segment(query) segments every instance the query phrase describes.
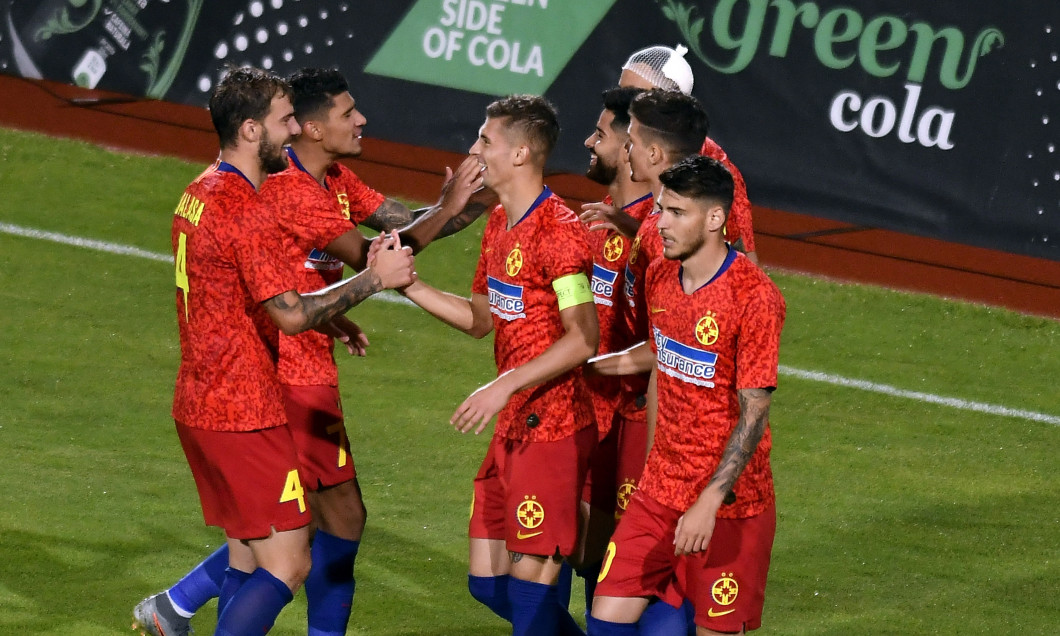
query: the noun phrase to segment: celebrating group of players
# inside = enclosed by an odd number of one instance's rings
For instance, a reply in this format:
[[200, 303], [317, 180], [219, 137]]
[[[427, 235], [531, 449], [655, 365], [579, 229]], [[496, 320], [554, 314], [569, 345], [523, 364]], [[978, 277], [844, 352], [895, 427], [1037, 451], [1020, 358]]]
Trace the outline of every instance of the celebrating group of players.
[[[177, 207], [172, 228], [181, 354], [172, 416], [197, 486], [206, 524], [223, 527], [228, 541], [172, 587], [136, 605], [133, 626], [156, 636], [186, 635], [190, 617], [211, 598], [218, 597], [217, 635], [263, 634], [304, 584], [310, 636], [345, 635], [354, 596], [354, 563], [366, 518], [340, 406], [333, 342], [363, 356], [368, 340], [343, 313], [378, 290], [395, 289], [440, 320], [479, 339], [493, 332], [498, 377], [466, 398], [449, 421], [459, 432], [481, 432], [496, 417], [493, 437], [473, 485], [468, 590], [522, 636], [583, 633], [567, 611], [571, 566], [585, 579], [589, 635], [736, 633], [759, 627], [776, 518], [769, 455], [768, 414], [785, 308], [780, 292], [756, 264], [749, 206], [740, 173], [709, 138], [707, 114], [691, 93], [692, 74], [680, 51], [653, 46], [635, 53], [623, 68], [618, 87], [604, 92], [602, 113], [588, 140], [590, 178], [608, 187], [608, 197], [576, 214], [544, 184], [544, 167], [560, 133], [556, 111], [542, 96], [510, 96], [491, 103], [468, 158], [447, 176], [436, 206], [413, 211], [369, 188], [337, 160], [359, 154], [364, 118], [338, 71], [306, 68], [286, 79], [249, 67], [230, 70], [211, 95], [210, 112], [222, 146], [219, 160], [188, 186]], [[427, 285], [415, 272], [413, 252], [468, 225], [488, 209], [488, 217], [470, 299], [446, 293]], [[364, 238], [357, 224], [382, 231], [374, 241]], [[342, 281], [344, 264], [360, 273]]]

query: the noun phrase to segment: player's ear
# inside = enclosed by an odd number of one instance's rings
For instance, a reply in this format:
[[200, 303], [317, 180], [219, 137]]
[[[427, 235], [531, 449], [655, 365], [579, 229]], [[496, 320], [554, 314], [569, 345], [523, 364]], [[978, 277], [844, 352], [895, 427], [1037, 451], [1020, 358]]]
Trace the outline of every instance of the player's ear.
[[238, 134], [239, 138], [248, 143], [256, 143], [260, 138], [263, 124], [253, 119], [245, 119], [239, 127]]
[[653, 165], [658, 165], [666, 160], [666, 153], [662, 147], [656, 143], [653, 142], [648, 145], [647, 151], [649, 162]]
[[711, 202], [707, 210], [707, 224], [708, 230], [712, 232], [723, 230], [727, 219], [727, 215], [724, 209], [720, 204]]
[[529, 146], [525, 144], [521, 144], [514, 149], [513, 154], [513, 165], [517, 166], [521, 166], [527, 163], [530, 159], [532, 154]]
[[305, 123], [302, 127], [302, 134], [306, 135], [315, 141], [319, 141], [323, 138], [323, 133], [319, 125], [316, 121], [310, 120]]

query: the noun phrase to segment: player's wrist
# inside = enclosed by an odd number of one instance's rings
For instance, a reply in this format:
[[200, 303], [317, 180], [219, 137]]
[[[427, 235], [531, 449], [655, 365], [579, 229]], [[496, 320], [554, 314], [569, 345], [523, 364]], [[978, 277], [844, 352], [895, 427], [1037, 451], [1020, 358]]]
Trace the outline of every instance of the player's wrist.
[[714, 485], [709, 485], [698, 497], [696, 503], [711, 510], [716, 511], [722, 506], [730, 492], [728, 489], [723, 489]]

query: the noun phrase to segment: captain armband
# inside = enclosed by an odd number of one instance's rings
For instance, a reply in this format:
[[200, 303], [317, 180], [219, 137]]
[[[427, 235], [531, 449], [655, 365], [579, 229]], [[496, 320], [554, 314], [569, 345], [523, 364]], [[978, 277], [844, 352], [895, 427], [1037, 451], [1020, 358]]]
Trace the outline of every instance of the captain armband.
[[557, 297], [559, 310], [582, 304], [593, 302], [593, 296], [586, 273], [579, 272], [556, 279], [552, 284]]

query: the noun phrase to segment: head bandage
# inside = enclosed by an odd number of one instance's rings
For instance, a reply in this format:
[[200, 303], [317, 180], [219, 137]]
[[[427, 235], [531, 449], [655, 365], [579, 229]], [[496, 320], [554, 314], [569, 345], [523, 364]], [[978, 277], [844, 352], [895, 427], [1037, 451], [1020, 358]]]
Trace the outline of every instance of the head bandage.
[[684, 56], [688, 49], [678, 44], [675, 50], [665, 46], [652, 46], [634, 52], [623, 66], [621, 70], [629, 70], [642, 77], [656, 87], [668, 90], [678, 90], [687, 95], [691, 94], [694, 81], [692, 70]]

